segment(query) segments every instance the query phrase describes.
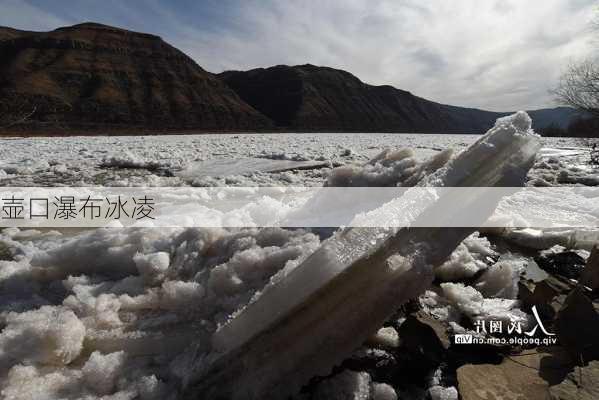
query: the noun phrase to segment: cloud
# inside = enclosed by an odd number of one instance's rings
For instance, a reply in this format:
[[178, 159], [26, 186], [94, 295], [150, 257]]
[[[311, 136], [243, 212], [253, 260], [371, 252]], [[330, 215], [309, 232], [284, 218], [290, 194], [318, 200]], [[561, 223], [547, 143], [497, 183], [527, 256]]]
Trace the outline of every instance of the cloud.
[[32, 15], [31, 28], [57, 24], [68, 14], [68, 20], [98, 20], [158, 34], [190, 55], [207, 70], [217, 72], [227, 69], [245, 69], [275, 65], [312, 63], [346, 69], [368, 83], [389, 84], [439, 102], [498, 110], [528, 109], [554, 105], [548, 90], [556, 84], [560, 74], [570, 62], [590, 53], [593, 45], [588, 23], [594, 14], [595, 0], [563, 0], [525, 1], [507, 0], [488, 1], [472, 0], [448, 1], [382, 0], [304, 0], [300, 2], [266, 0], [176, 1], [157, 0], [122, 2], [105, 0], [99, 8], [97, 2], [81, 1], [76, 8], [64, 0], [36, 0], [36, 7], [18, 7], [22, 2], [0, 0], [3, 11], [0, 23], [21, 26]]
[[27, 30], [39, 30], [41, 31], [53, 29], [57, 27], [69, 24], [70, 21], [60, 18], [49, 12], [21, 0], [0, 0], [0, 25]]
[[590, 52], [588, 22], [594, 14], [592, 1], [547, 0], [542, 3], [534, 2], [462, 0], [458, 2], [435, 1], [427, 2], [385, 0], [373, 1], [352, 0], [340, 2], [306, 0], [302, 2], [251, 2], [238, 8], [236, 18], [244, 21], [249, 29], [241, 34], [234, 31], [202, 36], [203, 40], [186, 42], [185, 47], [207, 70], [244, 69], [280, 64], [314, 63], [346, 69], [368, 83], [392, 85], [440, 102], [498, 110], [509, 110], [553, 106], [549, 89], [555, 85], [561, 73], [570, 62]]

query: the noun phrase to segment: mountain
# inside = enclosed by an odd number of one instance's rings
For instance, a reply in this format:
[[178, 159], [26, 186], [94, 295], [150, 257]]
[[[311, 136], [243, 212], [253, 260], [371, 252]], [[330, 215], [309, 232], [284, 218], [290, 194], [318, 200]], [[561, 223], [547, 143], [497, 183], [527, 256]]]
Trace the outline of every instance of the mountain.
[[[247, 71], [229, 71], [216, 75], [206, 71], [186, 55], [156, 36], [93, 23], [84, 23], [47, 32], [32, 32], [0, 27], [0, 132], [51, 133], [134, 133], [180, 131], [317, 131], [482, 133], [492, 126], [496, 118], [507, 114], [435, 103], [394, 87], [368, 85], [347, 71], [310, 65], [272, 67]], [[566, 108], [535, 111], [531, 113], [537, 129], [549, 126], [566, 127], [575, 112]]]
[[0, 27], [0, 127], [23, 120], [22, 129], [37, 130], [67, 131], [109, 129], [128, 130], [151, 129], [251, 130], [267, 128], [272, 122], [239, 98], [237, 94], [216, 77], [199, 66], [190, 58], [157, 36], [91, 23], [85, 23], [48, 32], [30, 32]]
[[[386, 85], [376, 86], [366, 84], [350, 73], [336, 69], [307, 64], [296, 66], [282, 65], [245, 71], [225, 71], [218, 76], [239, 94], [241, 98], [268, 117], [279, 127], [295, 130], [324, 131], [402, 132], [433, 132], [480, 133], [492, 126], [496, 119], [509, 114], [440, 104], [415, 96], [409, 92]], [[536, 128], [541, 129], [551, 124], [566, 126], [575, 116], [574, 110], [566, 108], [540, 110], [531, 112]]]
[[533, 128], [540, 129], [551, 127], [556, 127], [562, 129], [567, 129], [572, 122], [580, 118], [587, 118], [591, 115], [583, 114], [578, 110], [568, 107], [555, 107], [557, 108], [544, 109], [529, 111], [529, 114], [533, 120]]

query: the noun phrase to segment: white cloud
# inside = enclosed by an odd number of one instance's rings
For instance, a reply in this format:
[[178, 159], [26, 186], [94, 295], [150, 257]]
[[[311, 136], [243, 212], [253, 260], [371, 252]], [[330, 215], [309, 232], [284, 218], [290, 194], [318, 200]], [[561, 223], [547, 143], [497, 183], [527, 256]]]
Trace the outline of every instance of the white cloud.
[[[158, 34], [193, 57], [202, 66], [213, 73], [227, 69], [245, 69], [275, 65], [312, 63], [345, 69], [371, 84], [389, 84], [439, 102], [498, 110], [537, 108], [554, 105], [548, 90], [556, 84], [560, 74], [570, 62], [589, 54], [596, 43], [591, 43], [588, 23], [595, 13], [595, 0], [429, 0], [304, 0], [300, 1], [240, 0], [233, 6], [228, 1], [224, 20], [212, 21], [209, 30], [201, 14], [195, 21], [189, 15], [194, 8], [184, 9], [174, 3], [149, 0], [142, 3], [127, 3], [129, 11], [111, 8], [101, 16], [94, 15], [91, 7], [68, 8], [70, 19], [90, 20], [99, 19], [107, 23], [131, 23], [133, 28]], [[22, 1], [0, 0], [0, 24], [26, 28], [51, 29], [63, 24], [63, 19], [55, 16], [60, 8], [53, 0], [44, 11]], [[220, 7], [219, 2], [213, 2], [213, 7]]]
[[593, 1], [546, 0], [530, 1], [499, 0], [495, 1], [463, 0], [450, 2], [442, 0], [433, 1], [355, 0], [344, 1], [306, 0], [300, 2], [243, 2], [236, 16], [247, 27], [242, 31], [226, 31], [208, 35], [194, 30], [172, 37], [206, 68], [216, 72], [226, 69], [244, 69], [281, 64], [299, 64], [307, 62], [346, 69], [368, 83], [392, 85], [440, 102], [498, 110], [507, 110], [552, 106], [552, 98], [548, 91], [557, 81], [561, 72], [569, 62], [590, 52], [588, 21], [594, 16]]
[[30, 30], [41, 30], [39, 31], [51, 30], [61, 26], [68, 25], [68, 21], [32, 5], [22, 0], [0, 0], [0, 25], [19, 29]]

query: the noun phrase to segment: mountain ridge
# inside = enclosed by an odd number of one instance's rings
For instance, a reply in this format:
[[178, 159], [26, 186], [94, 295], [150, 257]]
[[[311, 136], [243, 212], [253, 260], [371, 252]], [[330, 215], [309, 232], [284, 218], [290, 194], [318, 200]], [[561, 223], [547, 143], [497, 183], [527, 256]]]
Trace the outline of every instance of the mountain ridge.
[[[0, 26], [0, 132], [20, 131], [29, 134], [48, 132], [61, 134], [126, 132], [153, 133], [177, 131], [205, 132], [210, 131], [310, 131], [450, 133], [482, 133], [492, 126], [496, 118], [508, 114], [442, 104], [416, 96], [409, 92], [389, 85], [368, 85], [348, 71], [308, 64], [293, 66], [281, 65], [244, 71], [229, 71], [213, 74], [203, 69], [197, 62], [156, 35], [137, 32], [92, 22], [86, 22], [46, 32], [26, 31]], [[537, 125], [566, 124], [574, 112], [566, 109], [545, 109], [531, 112]]]
[[[281, 65], [265, 68], [258, 68], [245, 71], [227, 71], [217, 74], [245, 101], [274, 121], [276, 126], [300, 130], [386, 131], [468, 133], [480, 133], [491, 127], [496, 119], [510, 114], [513, 112], [499, 112], [442, 104], [416, 96], [409, 92], [389, 85], [372, 85], [365, 83], [347, 71], [305, 64], [293, 66]], [[545, 109], [529, 111], [538, 128], [544, 128], [552, 124], [564, 128], [575, 116], [577, 112], [564, 106], [551, 109]], [[344, 108], [341, 103], [348, 102], [355, 98], [364, 99], [370, 98], [363, 108], [355, 110], [356, 103]], [[336, 121], [326, 121], [309, 115], [316, 108], [323, 114], [337, 117]], [[322, 74], [337, 74], [336, 79], [332, 78], [323, 83]], [[335, 91], [331, 90], [331, 85], [337, 84]], [[552, 118], [553, 111], [558, 114], [556, 118]], [[346, 82], [341, 82], [344, 76]]]
[[112, 127], [132, 129], [138, 128], [175, 129], [195, 128], [204, 129], [248, 129], [271, 126], [270, 121], [244, 102], [227, 86], [185, 54], [156, 36], [93, 23], [84, 23], [47, 32], [31, 32], [3, 28], [0, 35], [0, 80], [0, 114], [17, 116], [35, 109], [34, 115], [26, 121], [36, 129], [51, 128], [65, 131], [91, 128], [108, 129]]

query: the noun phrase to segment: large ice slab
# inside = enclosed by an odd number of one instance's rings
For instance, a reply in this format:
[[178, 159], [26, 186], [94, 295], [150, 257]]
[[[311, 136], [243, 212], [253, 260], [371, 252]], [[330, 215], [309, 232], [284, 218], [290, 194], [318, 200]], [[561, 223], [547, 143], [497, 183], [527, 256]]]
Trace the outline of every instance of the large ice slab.
[[[212, 338], [212, 353], [191, 361], [192, 371], [185, 378], [191, 398], [210, 398], [257, 399], [265, 397], [283, 398], [297, 390], [313, 376], [328, 373], [330, 368], [358, 346], [371, 334], [404, 302], [416, 296], [429, 286], [433, 279], [433, 268], [443, 262], [463, 239], [473, 232], [474, 228], [407, 228], [349, 228], [340, 230], [286, 277], [267, 287], [257, 299], [215, 333]], [[498, 121], [494, 128], [441, 169], [423, 179], [418, 186], [458, 187], [463, 186], [521, 186], [540, 146], [538, 138], [531, 130], [531, 121], [526, 113], [522, 112]], [[407, 214], [400, 217], [415, 221], [423, 216], [444, 215], [443, 203], [435, 193], [425, 199], [399, 199], [389, 202], [373, 212], [376, 218], [396, 218], [397, 209]], [[464, 208], [475, 204], [486, 220], [497, 204], [478, 204], [477, 197], [465, 199]], [[395, 201], [403, 203], [399, 209]]]
[[241, 175], [260, 172], [265, 173], [286, 172], [284, 171], [323, 168], [329, 166], [329, 162], [323, 161], [305, 161], [283, 160], [275, 160], [263, 158], [251, 158], [226, 159], [219, 159], [193, 162], [180, 171], [176, 172], [175, 175], [187, 180], [208, 177]]

